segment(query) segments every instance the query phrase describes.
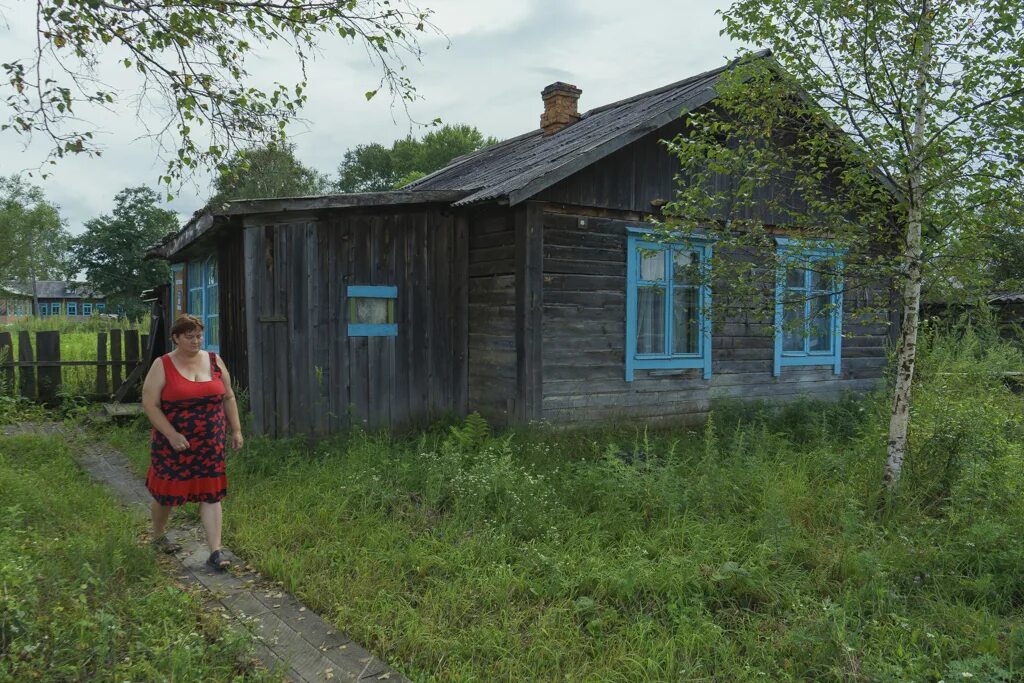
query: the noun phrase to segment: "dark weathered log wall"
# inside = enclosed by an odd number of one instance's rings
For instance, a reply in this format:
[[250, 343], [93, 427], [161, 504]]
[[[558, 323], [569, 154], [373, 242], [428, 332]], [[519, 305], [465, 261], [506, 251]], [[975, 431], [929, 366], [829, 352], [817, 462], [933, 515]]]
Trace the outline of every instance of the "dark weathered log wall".
[[[297, 434], [322, 435], [354, 424], [370, 428], [384, 426], [401, 427], [426, 421], [446, 412], [464, 413], [466, 405], [467, 269], [466, 223], [436, 208], [409, 210], [335, 210], [320, 215], [285, 219], [251, 217], [244, 230], [250, 395], [256, 431], [277, 436]], [[348, 285], [385, 285], [398, 287], [396, 307], [397, 337], [348, 337], [347, 289]]]
[[[562, 204], [624, 211], [649, 213], [653, 211], [652, 200], [672, 200], [677, 190], [676, 176], [681, 172], [678, 160], [669, 154], [662, 140], [671, 140], [675, 135], [685, 132], [687, 123], [680, 119], [644, 136], [633, 143], [594, 163], [537, 195], [535, 199]], [[756, 213], [767, 223], [780, 225], [789, 222], [789, 217], [775, 209], [766, 208], [781, 205], [782, 199], [798, 207], [800, 201], [792, 187], [780, 180], [755, 190], [755, 199], [761, 200], [760, 208], [744, 205], [728, 211], [732, 218], [748, 218]], [[735, 179], [724, 174], [714, 178], [715, 191], [724, 192], [736, 187]]]
[[468, 377], [470, 410], [475, 410], [493, 422], [504, 424], [513, 418], [516, 393], [517, 358], [516, 353], [516, 232], [513, 212], [507, 209], [495, 209], [468, 217], [469, 229], [468, 249], [469, 255], [469, 354]]
[[234, 383], [240, 388], [244, 389], [248, 387], [248, 372], [245, 285], [244, 252], [240, 231], [232, 228], [218, 246], [219, 307], [220, 335], [220, 353], [229, 369]]
[[639, 224], [615, 219], [544, 213], [543, 332], [543, 419], [555, 422], [595, 422], [619, 418], [680, 419], [701, 417], [711, 408], [712, 400], [726, 398], [784, 400], [801, 395], [830, 399], [847, 390], [864, 391], [875, 386], [885, 370], [888, 327], [881, 325], [861, 325], [848, 317], [852, 306], [845, 306], [842, 376], [834, 375], [831, 367], [783, 367], [780, 378], [772, 377], [774, 349], [772, 321], [751, 320], [739, 314], [714, 327], [712, 349], [712, 380], [703, 380], [699, 370], [637, 370], [633, 383], [625, 381], [626, 226]]

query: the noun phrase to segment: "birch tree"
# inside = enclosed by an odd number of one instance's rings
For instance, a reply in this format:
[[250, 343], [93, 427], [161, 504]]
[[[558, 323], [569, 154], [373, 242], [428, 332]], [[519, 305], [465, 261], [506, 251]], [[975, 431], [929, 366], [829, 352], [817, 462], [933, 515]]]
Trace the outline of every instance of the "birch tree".
[[[714, 109], [691, 117], [688, 131], [667, 144], [683, 165], [678, 196], [664, 208], [663, 229], [713, 231], [724, 249], [747, 249], [760, 255], [745, 265], [716, 260], [716, 288], [723, 280], [734, 296], [771, 305], [779, 256], [772, 238], [781, 233], [827, 250], [844, 287], [892, 282], [901, 309], [884, 479], [887, 489], [896, 490], [907, 453], [923, 282], [937, 276], [965, 291], [982, 269], [987, 241], [1003, 227], [986, 223], [985, 217], [1020, 214], [1024, 141], [1024, 32], [1018, 3], [1007, 0], [877, 0], [867, 3], [850, 0], [737, 0], [723, 13], [726, 34], [742, 43], [771, 49], [770, 56], [752, 54], [738, 61], [721, 85]], [[739, 277], [723, 274], [729, 267], [748, 269]], [[954, 254], [970, 254], [980, 262], [950, 258]], [[973, 244], [972, 250], [953, 250], [956, 245]], [[759, 270], [755, 262], [775, 265]]]

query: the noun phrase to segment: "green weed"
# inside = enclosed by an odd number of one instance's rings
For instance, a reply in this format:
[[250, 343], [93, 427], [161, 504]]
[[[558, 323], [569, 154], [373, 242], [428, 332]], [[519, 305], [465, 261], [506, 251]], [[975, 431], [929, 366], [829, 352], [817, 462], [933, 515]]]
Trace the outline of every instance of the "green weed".
[[[227, 542], [343, 629], [419, 681], [533, 680], [663, 681], [676, 680], [1010, 681], [1024, 678], [1024, 548], [1019, 541], [1024, 520], [1024, 401], [1002, 385], [1002, 372], [1024, 368], [1020, 350], [984, 330], [967, 326], [953, 334], [924, 330], [909, 456], [900, 495], [880, 506], [888, 401], [884, 393], [825, 404], [802, 400], [785, 405], [720, 405], [701, 431], [684, 428], [493, 432], [479, 417], [422, 434], [399, 437], [354, 431], [317, 444], [253, 438], [244, 452], [228, 456], [231, 493], [225, 505]], [[143, 467], [148, 456], [137, 430], [112, 435]]]

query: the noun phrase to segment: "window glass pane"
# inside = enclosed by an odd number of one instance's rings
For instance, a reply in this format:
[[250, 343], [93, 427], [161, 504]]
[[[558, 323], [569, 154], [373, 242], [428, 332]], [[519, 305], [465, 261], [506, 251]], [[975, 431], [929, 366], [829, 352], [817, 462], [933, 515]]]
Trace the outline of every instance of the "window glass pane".
[[801, 268], [787, 268], [786, 273], [786, 286], [793, 288], [797, 287], [801, 288], [805, 287], [805, 269]]
[[212, 259], [207, 261], [206, 274], [206, 286], [216, 286], [218, 282], [217, 265], [215, 260]]
[[652, 281], [656, 281], [663, 280], [665, 276], [665, 251], [661, 249], [657, 249], [648, 247], [641, 247], [637, 249], [640, 266], [639, 276], [641, 280]]
[[204, 313], [203, 308], [203, 304], [202, 289], [197, 290], [190, 290], [189, 294], [188, 309], [188, 313], [201, 317]]
[[219, 287], [215, 285], [207, 289], [207, 295], [206, 299], [207, 309], [207, 315], [215, 315], [219, 313]]
[[206, 327], [206, 344], [215, 346], [219, 345], [219, 316], [211, 316], [207, 318]]
[[811, 290], [832, 292], [832, 279], [829, 264], [821, 262], [814, 264], [814, 269], [811, 273]]
[[350, 323], [357, 324], [390, 324], [394, 322], [393, 299], [364, 297], [351, 297]]
[[804, 319], [804, 300], [784, 304], [783, 315], [783, 351], [803, 351], [805, 330]]
[[674, 297], [672, 313], [673, 323], [673, 354], [698, 353], [699, 330], [698, 289], [694, 287], [677, 287], [674, 291]]
[[696, 251], [682, 250], [673, 250], [672, 254], [673, 262], [673, 278], [675, 283], [680, 284], [698, 284], [700, 279], [699, 267], [700, 261], [699, 255]]
[[827, 351], [831, 349], [831, 330], [832, 312], [828, 295], [811, 298], [810, 351]]
[[638, 291], [637, 326], [637, 352], [643, 354], [664, 354], [666, 350], [664, 322], [665, 289], [656, 287], [640, 287]]

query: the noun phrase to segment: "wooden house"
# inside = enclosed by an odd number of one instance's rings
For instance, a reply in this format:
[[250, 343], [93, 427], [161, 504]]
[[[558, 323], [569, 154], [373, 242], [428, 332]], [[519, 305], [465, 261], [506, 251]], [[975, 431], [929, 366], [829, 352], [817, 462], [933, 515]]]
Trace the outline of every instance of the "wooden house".
[[644, 223], [674, 191], [676, 165], [659, 142], [684, 130], [686, 113], [711, 104], [722, 68], [580, 114], [576, 109], [581, 90], [560, 82], [544, 88], [540, 128], [453, 161], [449, 166], [394, 192], [232, 202], [198, 212], [182, 230], [149, 253], [173, 262], [173, 311], [194, 311], [207, 319], [208, 344], [218, 349], [249, 391], [256, 431], [277, 435], [327, 433], [353, 424], [402, 426], [448, 412], [478, 411], [493, 422], [587, 423], [617, 419], [676, 419], [701, 417], [719, 397], [781, 400], [803, 394], [822, 398], [873, 387], [885, 369], [886, 326], [858, 327], [839, 313], [816, 338], [785, 339], [772, 320], [728, 320], [706, 325], [710, 287], [687, 285], [671, 275], [675, 264], [705, 260], [709, 246], [691, 241], [685, 249], [649, 242]]
[[0, 286], [0, 322], [13, 322], [19, 319], [34, 315], [41, 317], [61, 316], [73, 319], [83, 320], [93, 315], [105, 312], [106, 306], [105, 297], [82, 283], [46, 280], [26, 283], [10, 283]]

